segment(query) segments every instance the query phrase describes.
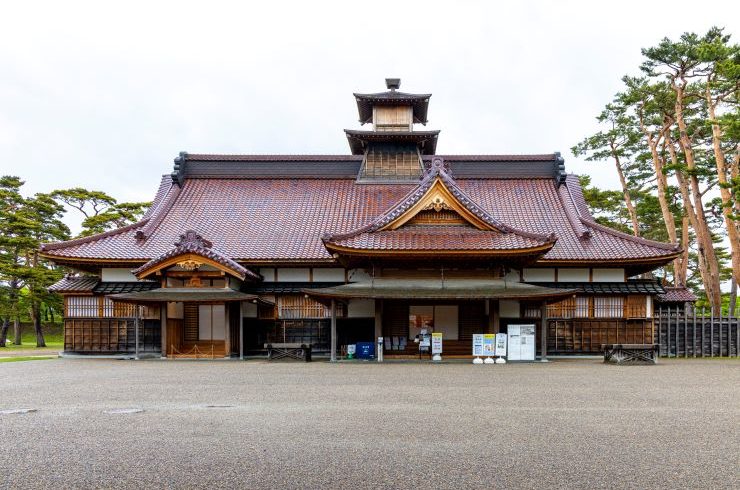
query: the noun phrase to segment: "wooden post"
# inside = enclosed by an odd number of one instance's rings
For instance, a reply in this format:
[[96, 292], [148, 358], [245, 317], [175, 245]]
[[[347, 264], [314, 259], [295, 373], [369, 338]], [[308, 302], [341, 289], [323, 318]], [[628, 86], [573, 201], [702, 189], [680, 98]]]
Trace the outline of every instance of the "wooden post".
[[375, 303], [374, 320], [375, 342], [377, 342], [377, 338], [383, 336], [382, 322], [383, 306], [383, 299], [375, 299], [374, 301]]
[[330, 357], [330, 362], [336, 362], [337, 360], [336, 352], [337, 344], [336, 317], [336, 300], [332, 298], [331, 303], [331, 341], [330, 350], [331, 348]]
[[243, 312], [243, 302], [239, 301], [239, 356], [240, 360], [244, 360], [244, 349], [243, 351], [244, 341], [243, 339], [244, 335]]
[[231, 340], [230, 325], [231, 321], [230, 316], [230, 303], [224, 302], [224, 320], [225, 324], [224, 326], [225, 330], [224, 341], [224, 358], [230, 358], [231, 352]]
[[160, 308], [161, 330], [161, 342], [162, 346], [161, 351], [161, 356], [167, 358], [167, 311], [168, 303], [164, 302]]
[[488, 321], [492, 321], [492, 333], [496, 333], [496, 334], [500, 333], [500, 304], [498, 300], [493, 300], [495, 301], [491, 301], [490, 306], [491, 310], [489, 310], [489, 316], [492, 309], [492, 318]]
[[540, 335], [541, 349], [541, 362], [548, 362], [547, 355], [547, 332], [548, 328], [547, 323], [548, 323], [547, 316], [547, 304], [543, 301], [541, 309], [541, 331]]
[[139, 360], [139, 306], [135, 304], [135, 315], [134, 319], [135, 329], [135, 359]]

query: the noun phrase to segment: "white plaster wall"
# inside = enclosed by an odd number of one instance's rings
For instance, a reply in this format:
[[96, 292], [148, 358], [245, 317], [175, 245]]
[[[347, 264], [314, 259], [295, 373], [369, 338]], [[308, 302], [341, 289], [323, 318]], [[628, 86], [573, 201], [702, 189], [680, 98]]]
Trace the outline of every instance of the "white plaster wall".
[[558, 271], [557, 278], [558, 282], [589, 282], [589, 268], [559, 268]]
[[313, 268], [313, 282], [344, 282], [345, 278], [345, 269], [341, 268]]
[[653, 313], [653, 297], [651, 296], [646, 296], [646, 316], [648, 317], [652, 317]]
[[555, 282], [555, 268], [523, 268], [523, 281], [528, 282]]
[[265, 282], [274, 282], [275, 280], [275, 269], [273, 268], [261, 268], [260, 267], [259, 272], [263, 277]]
[[139, 280], [132, 274], [130, 269], [124, 268], [102, 268], [101, 275], [101, 280], [104, 282], [135, 282]]
[[347, 313], [348, 317], [353, 318], [373, 318], [375, 315], [375, 301], [371, 299], [352, 299], [348, 302]]
[[277, 282], [308, 282], [310, 279], [310, 272], [309, 268], [279, 268], [277, 272]]
[[520, 305], [519, 301], [513, 300], [499, 300], [499, 316], [502, 318], [520, 318]]
[[250, 318], [257, 318], [257, 304], [250, 302], [242, 302], [242, 311], [243, 317]]
[[614, 269], [598, 268], [594, 268], [593, 271], [592, 282], [624, 282], [625, 280], [624, 269]]
[[349, 272], [349, 278], [348, 278], [350, 282], [357, 282], [371, 279], [371, 275], [367, 273], [364, 269], [350, 269]]

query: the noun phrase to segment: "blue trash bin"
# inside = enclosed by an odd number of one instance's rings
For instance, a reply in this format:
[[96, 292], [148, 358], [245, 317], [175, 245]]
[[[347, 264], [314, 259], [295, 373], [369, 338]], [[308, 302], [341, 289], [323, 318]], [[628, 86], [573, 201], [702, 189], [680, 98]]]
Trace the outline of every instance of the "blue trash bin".
[[374, 357], [375, 353], [375, 344], [372, 342], [356, 342], [356, 355], [358, 359], [370, 359]]

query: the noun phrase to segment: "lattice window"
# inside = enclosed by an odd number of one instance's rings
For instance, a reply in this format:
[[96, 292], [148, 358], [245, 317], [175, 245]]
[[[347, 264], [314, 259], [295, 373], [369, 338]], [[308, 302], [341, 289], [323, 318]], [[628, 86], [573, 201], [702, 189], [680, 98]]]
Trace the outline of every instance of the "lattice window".
[[565, 319], [574, 318], [590, 318], [589, 297], [583, 296], [578, 296], [576, 297], [570, 297], [558, 302], [549, 305], [547, 310], [549, 318], [561, 318]]
[[65, 313], [67, 317], [99, 317], [100, 314], [99, 309], [99, 298], [94, 296], [66, 296], [66, 311]]
[[[318, 319], [331, 317], [331, 309], [310, 298], [307, 298], [303, 295], [285, 295], [277, 297], [278, 318], [283, 319]], [[342, 304], [337, 304], [337, 316], [344, 316], [344, 308]]]
[[594, 312], [593, 316], [597, 318], [622, 318], [624, 314], [624, 297], [620, 296], [594, 296]]
[[363, 177], [385, 180], [394, 180], [418, 178], [421, 173], [421, 163], [417, 149], [408, 149], [388, 147], [373, 147], [366, 153], [364, 162]]

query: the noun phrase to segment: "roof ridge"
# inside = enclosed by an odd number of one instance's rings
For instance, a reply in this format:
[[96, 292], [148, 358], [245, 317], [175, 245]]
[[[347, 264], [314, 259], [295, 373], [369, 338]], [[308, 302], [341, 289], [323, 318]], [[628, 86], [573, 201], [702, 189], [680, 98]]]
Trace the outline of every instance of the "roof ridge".
[[152, 214], [148, 223], [136, 232], [135, 238], [138, 240], [146, 240], [157, 228], [177, 200], [182, 190], [182, 185], [177, 185], [173, 181], [166, 194]]
[[591, 231], [581, 220], [582, 216], [567, 184], [558, 186], [558, 195], [562, 203], [567, 217], [574, 231], [582, 239], [588, 239], [591, 235]]

